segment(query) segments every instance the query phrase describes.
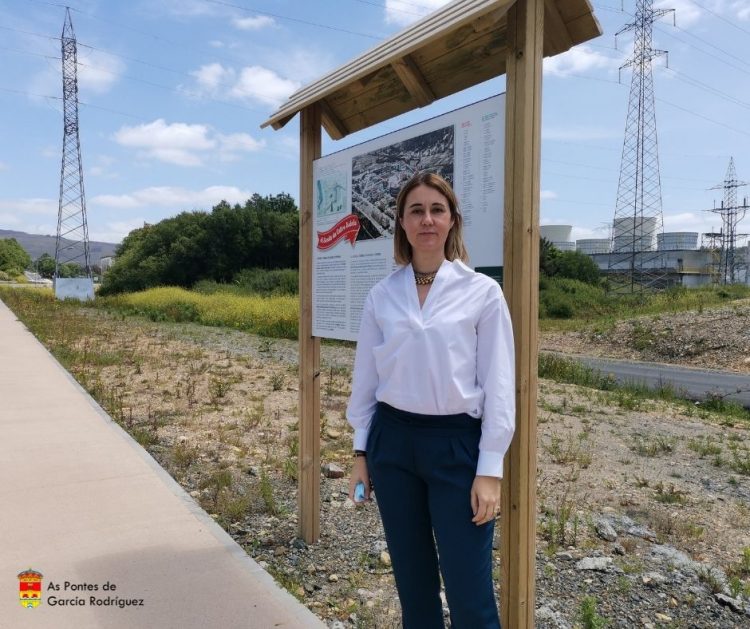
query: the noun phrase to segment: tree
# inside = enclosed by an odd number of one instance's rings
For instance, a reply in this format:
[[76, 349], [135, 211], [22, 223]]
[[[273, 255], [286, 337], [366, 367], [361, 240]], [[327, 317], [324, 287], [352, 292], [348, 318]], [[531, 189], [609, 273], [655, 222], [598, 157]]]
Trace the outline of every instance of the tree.
[[590, 284], [597, 285], [600, 281], [600, 270], [590, 256], [577, 251], [561, 251], [545, 238], [540, 238], [540, 274], [545, 277], [560, 277], [574, 279]]
[[44, 278], [51, 279], [54, 277], [55, 267], [55, 259], [47, 253], [44, 253], [35, 261], [34, 266], [35, 269], [40, 276]]
[[540, 273], [547, 276], [551, 276], [554, 274], [556, 257], [561, 253], [547, 238], [540, 237], [539, 260]]
[[11, 276], [18, 275], [31, 266], [31, 258], [24, 248], [17, 242], [15, 238], [0, 239], [0, 269]]
[[141, 290], [158, 285], [173, 285], [189, 287], [202, 280], [229, 282], [242, 269], [258, 267], [269, 269], [298, 267], [298, 212], [291, 195], [283, 193], [264, 197], [256, 194], [243, 205], [230, 205], [225, 200], [216, 205], [210, 213], [202, 211], [185, 212], [152, 225], [131, 231], [117, 249], [115, 262], [103, 279], [100, 291], [102, 295]]
[[601, 275], [599, 268], [590, 256], [577, 251], [567, 251], [560, 253], [555, 263], [557, 276], [575, 279], [586, 283], [595, 285], [599, 283]]

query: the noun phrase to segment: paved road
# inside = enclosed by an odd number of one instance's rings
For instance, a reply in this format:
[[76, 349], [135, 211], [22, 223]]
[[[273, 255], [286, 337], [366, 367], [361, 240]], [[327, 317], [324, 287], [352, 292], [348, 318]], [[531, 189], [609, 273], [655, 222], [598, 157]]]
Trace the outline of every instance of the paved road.
[[581, 355], [564, 354], [604, 373], [611, 374], [620, 382], [642, 383], [652, 387], [657, 387], [661, 384], [670, 383], [676, 388], [684, 391], [685, 397], [697, 400], [703, 399], [710, 393], [728, 394], [727, 399], [735, 400], [750, 409], [750, 376], [735, 373], [700, 369], [657, 363], [595, 358]]

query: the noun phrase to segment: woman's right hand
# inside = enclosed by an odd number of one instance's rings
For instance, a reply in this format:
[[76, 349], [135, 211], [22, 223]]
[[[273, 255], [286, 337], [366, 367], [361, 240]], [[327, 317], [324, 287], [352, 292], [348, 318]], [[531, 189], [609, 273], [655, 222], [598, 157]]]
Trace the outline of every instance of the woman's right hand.
[[357, 456], [355, 458], [349, 484], [349, 499], [358, 504], [362, 504], [362, 502], [357, 502], [354, 497], [355, 489], [356, 485], [360, 482], [364, 483], [365, 491], [365, 501], [370, 501], [370, 480], [367, 467], [366, 456]]

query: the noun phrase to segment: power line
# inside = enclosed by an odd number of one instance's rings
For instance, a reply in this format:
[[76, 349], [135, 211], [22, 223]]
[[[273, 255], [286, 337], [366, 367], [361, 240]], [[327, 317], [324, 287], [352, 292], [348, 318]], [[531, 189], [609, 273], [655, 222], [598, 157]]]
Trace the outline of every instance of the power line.
[[[421, 7], [425, 9], [425, 12], [419, 12], [409, 11], [404, 9], [400, 9], [395, 7], [391, 7], [390, 10], [396, 12], [414, 16], [423, 17], [427, 15], [435, 9], [427, 7]], [[359, 3], [385, 9], [387, 8], [385, 4], [383, 4], [369, 0], [353, 0]], [[412, 4], [410, 3], [403, 3], [406, 4]], [[419, 6], [417, 5], [412, 5], [413, 6]]]
[[678, 26], [674, 26], [675, 29], [703, 43], [736, 60], [745, 65], [750, 66], [749, 62], [742, 58], [729, 52], [707, 40], [698, 36], [691, 32], [681, 28]]
[[147, 66], [156, 69], [173, 73], [193, 79], [194, 76], [185, 72], [171, 68], [159, 65], [132, 57], [108, 51], [100, 48], [78, 42], [78, 46], [82, 47], [108, 55], [120, 58]]
[[699, 3], [695, 0], [690, 0], [693, 4], [722, 21], [746, 34], [750, 35], [750, 31], [727, 19], [715, 12]]
[[[705, 120], [741, 134], [750, 136], [750, 133], [736, 128], [693, 111], [657, 97], [656, 100], [677, 108], [685, 112]], [[567, 74], [567, 76], [580, 79], [611, 83], [622, 86], [620, 83], [612, 80], [575, 74]]]
[[40, 57], [51, 60], [55, 60], [60, 61], [62, 57], [56, 57], [51, 55], [47, 55], [40, 53], [29, 51], [10, 48], [8, 47], [0, 46], [0, 50], [17, 54], [21, 54]]
[[317, 27], [338, 32], [350, 34], [380, 41], [386, 38], [383, 36], [359, 32], [330, 25], [318, 23], [301, 19], [268, 12], [228, 2], [224, 0], [201, 0], [204, 2], [232, 8], [251, 13], [268, 16], [274, 18]]
[[62, 97], [46, 95], [38, 94], [22, 90], [0, 87], [0, 91], [38, 98], [47, 99], [62, 100]]
[[623, 14], [632, 15], [626, 12], [622, 8], [618, 8], [606, 5], [596, 4], [592, 4], [595, 9], [608, 11]]
[[[406, 5], [425, 10], [425, 11], [430, 12], [434, 11], [435, 7], [417, 3], [406, 0], [398, 0], [399, 4]], [[376, 5], [385, 8], [385, 5], [382, 4]], [[364, 2], [370, 4], [374, 4], [376, 3], [370, 2]], [[357, 1], [365, 1], [363, 0], [354, 0]], [[393, 10], [398, 10], [397, 8]]]
[[52, 36], [45, 34], [41, 33], [37, 33], [11, 27], [5, 26], [0, 25], [0, 29], [21, 33], [27, 35], [53, 40], [60, 40], [60, 36]]
[[730, 62], [710, 52], [706, 51], [695, 45], [663, 29], [658, 29], [663, 33], [681, 42], [699, 52], [714, 59], [727, 66], [737, 70], [742, 73], [750, 75], [749, 71]]
[[750, 137], [750, 133], [725, 124], [693, 111], [661, 98], [656, 98], [656, 100], [676, 108], [684, 112], [725, 128], [731, 131]]
[[248, 111], [265, 111], [258, 108], [248, 107], [234, 103], [209, 97], [202, 94], [185, 90], [181, 90], [162, 84], [116, 72], [100, 67], [78, 62], [79, 66], [92, 69], [109, 74], [116, 77], [122, 78], [182, 95], [197, 97], [219, 104]]
[[709, 85], [671, 68], [664, 68], [668, 71], [676, 75], [678, 79], [702, 90], [725, 99], [747, 109], [750, 109], [750, 103], [736, 98]]
[[[103, 22], [124, 30], [130, 31], [163, 43], [167, 45], [176, 47], [193, 52], [199, 52], [205, 54], [209, 54], [213, 57], [236, 63], [244, 64], [245, 60], [219, 53], [214, 49], [201, 48], [188, 45], [124, 24], [118, 21], [110, 20], [74, 7], [69, 9], [83, 16]], [[373, 39], [380, 40], [384, 37], [369, 34], [361, 33], [327, 25], [260, 11], [216, 0], [202, 0], [206, 2], [220, 4], [249, 12], [253, 12], [322, 28], [344, 32]], [[59, 8], [67, 8], [63, 4], [41, 0], [31, 0], [38, 3]], [[136, 62], [158, 67], [151, 63], [135, 59]], [[172, 72], [181, 73], [178, 71], [162, 67], [162, 69]], [[117, 53], [107, 53], [117, 56]]]

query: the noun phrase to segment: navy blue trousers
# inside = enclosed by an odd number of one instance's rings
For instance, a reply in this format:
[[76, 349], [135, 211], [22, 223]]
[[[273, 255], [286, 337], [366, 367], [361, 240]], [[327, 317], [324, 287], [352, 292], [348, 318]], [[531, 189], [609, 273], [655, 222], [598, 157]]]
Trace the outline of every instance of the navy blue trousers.
[[481, 421], [465, 414], [434, 417], [402, 411], [380, 402], [373, 417], [367, 444], [367, 462], [385, 532], [402, 610], [404, 629], [431, 629], [444, 628], [440, 589], [440, 573], [443, 578], [453, 629], [499, 629], [500, 625], [492, 581], [492, 547], [494, 521], [478, 526], [472, 523], [470, 492], [475, 477], [481, 428]]

